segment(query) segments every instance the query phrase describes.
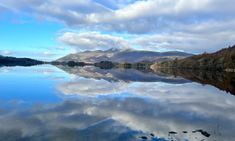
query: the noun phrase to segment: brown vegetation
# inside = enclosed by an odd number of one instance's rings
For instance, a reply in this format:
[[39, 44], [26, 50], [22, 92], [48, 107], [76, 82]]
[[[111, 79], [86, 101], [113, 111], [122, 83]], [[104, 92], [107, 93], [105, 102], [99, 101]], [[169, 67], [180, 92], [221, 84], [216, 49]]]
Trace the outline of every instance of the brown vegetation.
[[235, 72], [235, 44], [234, 46], [226, 48], [214, 53], [208, 54], [209, 53], [204, 53], [200, 55], [196, 55], [183, 59], [178, 60], [177, 57], [175, 60], [160, 62], [156, 63], [152, 66], [153, 70], [155, 68], [171, 68], [184, 69], [203, 70], [209, 70], [226, 71]]

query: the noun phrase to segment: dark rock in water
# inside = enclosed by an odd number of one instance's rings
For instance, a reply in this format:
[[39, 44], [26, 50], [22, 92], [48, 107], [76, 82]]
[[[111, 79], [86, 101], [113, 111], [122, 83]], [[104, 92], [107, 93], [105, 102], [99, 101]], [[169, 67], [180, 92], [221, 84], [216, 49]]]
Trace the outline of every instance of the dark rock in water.
[[186, 131], [181, 131], [184, 133], [189, 133]]
[[170, 130], [169, 134], [177, 134], [177, 132], [171, 131]]
[[143, 136], [139, 138], [142, 138], [140, 139], [146, 140], [149, 138], [145, 136]]
[[156, 136], [152, 133], [149, 134], [153, 137]]
[[205, 131], [204, 131], [200, 129], [198, 130], [192, 131], [192, 133], [197, 133], [198, 132], [205, 136], [206, 137], [210, 137], [210, 134]]

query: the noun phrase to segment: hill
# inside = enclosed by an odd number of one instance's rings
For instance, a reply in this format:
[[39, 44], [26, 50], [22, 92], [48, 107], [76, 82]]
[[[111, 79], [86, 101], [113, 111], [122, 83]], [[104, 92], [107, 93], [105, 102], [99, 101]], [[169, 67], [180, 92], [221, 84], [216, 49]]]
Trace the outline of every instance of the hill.
[[58, 62], [67, 62], [71, 61], [78, 62], [95, 63], [103, 61], [109, 61], [118, 63], [129, 62], [127, 63], [146, 62], [153, 62], [160, 61], [171, 60], [177, 57], [178, 58], [183, 58], [187, 57], [192, 56], [192, 54], [181, 52], [173, 51], [175, 52], [157, 52], [149, 51], [129, 50], [123, 50], [111, 49], [109, 50], [103, 51], [99, 50], [95, 51], [90, 51], [80, 52], [75, 54], [71, 54], [57, 60], [55, 61]]
[[37, 65], [45, 63], [44, 62], [28, 58], [21, 58], [11, 57], [1, 56], [0, 54], [0, 67], [3, 66], [30, 66]]
[[205, 53], [198, 55], [196, 55], [182, 59], [177, 59], [169, 61], [158, 62], [151, 66], [152, 69], [163, 68], [171, 68], [184, 69], [203, 70], [209, 70], [224, 71], [235, 72], [235, 44], [234, 46], [222, 49], [214, 53], [208, 54], [209, 53]]

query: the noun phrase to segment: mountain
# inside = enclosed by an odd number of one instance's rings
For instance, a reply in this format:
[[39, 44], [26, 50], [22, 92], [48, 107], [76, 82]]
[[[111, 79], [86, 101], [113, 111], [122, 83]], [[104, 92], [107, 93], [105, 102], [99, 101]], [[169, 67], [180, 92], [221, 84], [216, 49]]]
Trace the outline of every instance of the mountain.
[[81, 52], [73, 54], [70, 54], [64, 57], [57, 60], [55, 61], [58, 62], [67, 62], [72, 61], [77, 62], [96, 63], [102, 61], [108, 61], [120, 63], [126, 62], [130, 63], [141, 62], [154, 62], [159, 61], [170, 60], [176, 58], [183, 58], [187, 57], [192, 56], [192, 54], [181, 52], [176, 51], [168, 52], [158, 52], [148, 51], [130, 50], [126, 50], [108, 49], [110, 50], [103, 51], [99, 50], [95, 51], [89, 51]]
[[7, 57], [0, 55], [0, 67], [3, 66], [30, 66], [37, 65], [45, 63], [44, 62], [28, 58], [21, 58], [11, 57]]
[[165, 68], [169, 68], [186, 69], [201, 70], [226, 71], [235, 72], [235, 44], [234, 46], [222, 49], [214, 53], [208, 54], [209, 53], [205, 53], [198, 55], [196, 55], [182, 59], [177, 59], [169, 61], [158, 62], [151, 66], [152, 69]]

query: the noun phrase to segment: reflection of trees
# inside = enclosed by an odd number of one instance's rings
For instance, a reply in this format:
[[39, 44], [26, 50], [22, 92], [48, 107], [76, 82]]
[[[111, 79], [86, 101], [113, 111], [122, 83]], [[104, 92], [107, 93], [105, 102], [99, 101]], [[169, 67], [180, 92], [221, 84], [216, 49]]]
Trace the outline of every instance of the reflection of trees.
[[225, 72], [224, 73], [220, 72], [202, 71], [196, 70], [188, 70], [176, 69], [162, 68], [158, 68], [160, 69], [156, 69], [155, 72], [160, 72], [173, 75], [182, 77], [189, 80], [203, 84], [207, 84], [212, 85], [218, 88], [227, 92], [229, 92], [234, 95], [235, 95], [235, 73], [231, 73]]
[[163, 82], [168, 83], [179, 84], [188, 83], [189, 81], [179, 77], [174, 77], [174, 76], [162, 73], [154, 73], [153, 70], [147, 69], [142, 69], [144, 70], [139, 69], [135, 69], [131, 68], [131, 69], [118, 68], [108, 69], [104, 69], [97, 67], [77, 67], [79, 66], [72, 67], [65, 65], [56, 65], [58, 68], [70, 74], [73, 74], [80, 77], [98, 79], [96, 80], [100, 80], [102, 79], [111, 82], [117, 82], [121, 81], [128, 82]]

